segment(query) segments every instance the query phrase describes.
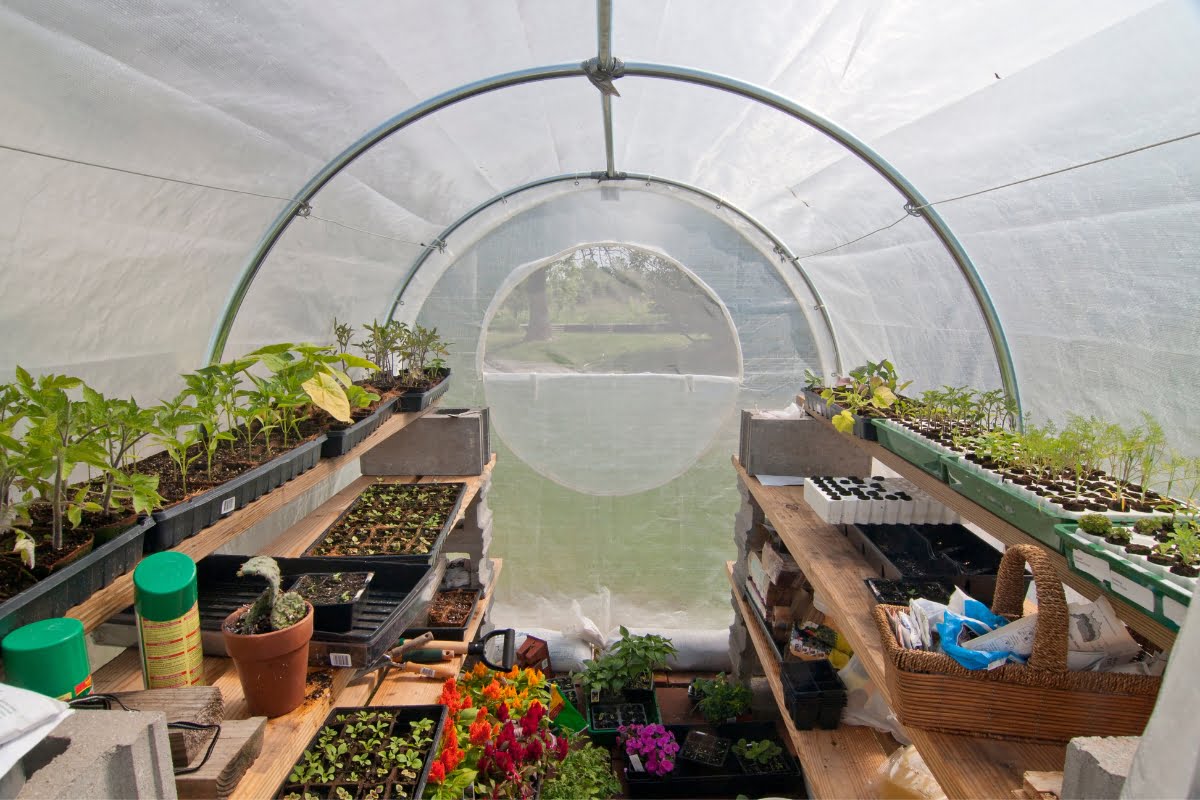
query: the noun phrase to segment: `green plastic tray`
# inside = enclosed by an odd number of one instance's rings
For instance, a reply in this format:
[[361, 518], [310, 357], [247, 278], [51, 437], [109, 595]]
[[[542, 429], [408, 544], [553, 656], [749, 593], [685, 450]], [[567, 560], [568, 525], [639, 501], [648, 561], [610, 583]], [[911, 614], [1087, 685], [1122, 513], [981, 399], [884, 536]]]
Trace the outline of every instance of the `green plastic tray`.
[[1056, 532], [1063, 543], [1065, 555], [1071, 570], [1116, 597], [1139, 609], [1172, 631], [1177, 631], [1185, 615], [1192, 596], [1186, 589], [1146, 569], [1095, 543], [1078, 533], [1076, 523], [1056, 525]]
[[[593, 727], [592, 705], [589, 700], [587, 717], [588, 723], [588, 734], [592, 741], [600, 745], [609, 746], [615, 744], [619, 729], [615, 728], [607, 729]], [[637, 702], [645, 707], [649, 713], [647, 724], [661, 723], [662, 719], [656, 692], [653, 688], [649, 690], [633, 690], [640, 695], [650, 694], [649, 700], [630, 700], [633, 702]]]
[[948, 481], [945, 460], [959, 461], [959, 457], [945, 455], [924, 437], [903, 427], [884, 420], [875, 419], [874, 423], [878, 443], [886, 449], [944, 483]]
[[1052, 514], [1037, 504], [1032, 493], [1014, 488], [1006, 484], [995, 483], [968, 468], [956, 457], [942, 456], [942, 461], [947, 473], [947, 482], [955, 491], [1011, 524], [1057, 552], [1062, 552], [1062, 542], [1054, 526], [1070, 521], [1070, 517]]

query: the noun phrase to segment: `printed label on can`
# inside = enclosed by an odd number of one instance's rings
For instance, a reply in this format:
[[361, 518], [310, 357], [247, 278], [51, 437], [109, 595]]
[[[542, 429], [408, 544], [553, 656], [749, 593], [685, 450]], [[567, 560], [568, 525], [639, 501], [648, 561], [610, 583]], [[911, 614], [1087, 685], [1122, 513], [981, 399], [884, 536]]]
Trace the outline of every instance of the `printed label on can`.
[[194, 604], [181, 618], [163, 621], [156, 621], [139, 618], [139, 636], [141, 648], [144, 684], [147, 689], [168, 688], [177, 688], [204, 684], [203, 655], [199, 622], [198, 604]]

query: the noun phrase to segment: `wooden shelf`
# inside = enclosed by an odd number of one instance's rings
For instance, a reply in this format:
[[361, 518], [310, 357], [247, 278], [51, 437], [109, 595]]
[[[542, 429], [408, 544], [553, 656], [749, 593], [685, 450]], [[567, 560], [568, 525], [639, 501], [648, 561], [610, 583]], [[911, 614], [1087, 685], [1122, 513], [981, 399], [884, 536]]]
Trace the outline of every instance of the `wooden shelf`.
[[[858, 655], [876, 687], [886, 694], [885, 665], [879, 634], [870, 616], [875, 602], [863, 579], [876, 576], [850, 542], [833, 526], [820, 519], [803, 500], [803, 486], [766, 487], [747, 474], [735, 457], [733, 463], [739, 478], [774, 527], [803, 572], [830, 609], [832, 619]], [[1023, 772], [1031, 770], [1060, 771], [1065, 757], [1065, 746], [1003, 741], [939, 734], [914, 728], [906, 730], [945, 792], [949, 797], [1003, 797], [1023, 786]]]
[[[382, 423], [374, 433], [344, 456], [331, 459], [322, 459], [311, 469], [179, 544], [172, 550], [184, 553], [197, 561], [214, 552], [301, 496], [394, 434], [435, 408], [436, 403], [419, 412], [397, 413]], [[91, 632], [114, 614], [132, 605], [134, 601], [133, 576], [131, 570], [80, 604], [68, 610], [64, 616], [81, 619], [87, 632]]]
[[733, 562], [727, 562], [726, 569], [735, 600], [749, 632], [789, 735], [815, 798], [868, 798], [878, 796], [871, 792], [871, 785], [895, 745], [889, 737], [866, 727], [844, 726], [835, 730], [796, 730], [787, 710], [780, 670], [771, 646], [760, 627], [753, 622], [752, 613], [733, 577]]
[[[254, 798], [271, 797], [312, 736], [333, 707], [363, 705], [377, 677], [370, 674], [351, 684], [356, 669], [310, 669], [309, 696], [295, 712], [267, 721], [261, 754], [235, 788], [230, 798]], [[426, 679], [414, 674], [392, 671], [371, 703], [375, 706], [434, 703], [441, 690], [442, 681]], [[209, 656], [204, 659], [207, 684], [220, 688], [225, 705], [225, 719], [244, 719], [249, 716], [233, 662], [229, 658]], [[92, 675], [96, 693], [142, 689], [142, 675], [138, 648], [132, 647]], [[489, 590], [478, 605], [467, 631], [468, 641], [474, 638], [491, 603], [496, 582], [504, 564], [501, 559], [492, 559], [493, 579]], [[457, 656], [449, 664], [460, 668], [463, 658]]]
[[[1066, 558], [1001, 518], [984, 509], [949, 486], [876, 443], [845, 435], [847, 441], [916, 485], [939, 502], [955, 511], [964, 519], [978, 526], [1007, 546], [1031, 544], [1041, 547], [1049, 556], [1064, 583], [1091, 600], [1102, 594], [1109, 600], [1118, 616], [1129, 626], [1159, 647], [1168, 650], [1174, 645], [1176, 634], [1117, 595], [1107, 592], [1069, 569]], [[820, 422], [833, 427], [825, 418], [813, 417]]]

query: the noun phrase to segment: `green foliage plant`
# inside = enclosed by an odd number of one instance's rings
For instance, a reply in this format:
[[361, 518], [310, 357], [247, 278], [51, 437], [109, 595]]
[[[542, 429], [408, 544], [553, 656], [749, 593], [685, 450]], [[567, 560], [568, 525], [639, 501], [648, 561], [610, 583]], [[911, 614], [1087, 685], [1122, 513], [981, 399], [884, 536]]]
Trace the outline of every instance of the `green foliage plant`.
[[763, 766], [768, 765], [782, 754], [782, 748], [776, 743], [768, 739], [758, 740], [749, 740], [742, 738], [733, 747], [734, 752], [746, 761]]
[[1200, 525], [1194, 520], [1176, 520], [1170, 542], [1175, 548], [1183, 565], [1190, 567], [1200, 566]]
[[202, 437], [201, 426], [205, 418], [188, 401], [191, 393], [186, 389], [172, 399], [164, 401], [154, 408], [154, 423], [151, 429], [151, 440], [163, 449], [174, 464], [180, 477], [182, 491], [186, 495], [188, 489], [187, 478], [190, 467], [203, 454], [199, 446]]
[[1104, 537], [1111, 533], [1113, 526], [1110, 518], [1101, 514], [1085, 514], [1080, 517], [1078, 521], [1078, 527], [1084, 532], [1094, 536]]
[[545, 800], [608, 800], [621, 794], [621, 785], [613, 770], [611, 753], [608, 749], [595, 746], [583, 735], [572, 736], [566, 758], [557, 765], [554, 776], [543, 783], [541, 797]]
[[284, 592], [280, 591], [281, 575], [277, 562], [269, 556], [254, 556], [241, 565], [237, 573], [238, 577], [257, 576], [266, 580], [268, 585], [237, 622], [237, 633], [247, 635], [283, 630], [301, 621], [308, 613], [307, 605], [300, 595], [293, 591]]
[[620, 626], [621, 638], [616, 642], [600, 658], [584, 661], [584, 669], [578, 676], [582, 685], [591, 693], [607, 692], [616, 694], [649, 680], [652, 689], [653, 671], [666, 668], [668, 659], [678, 653], [670, 639], [655, 634], [633, 635], [625, 627]]
[[752, 699], [752, 694], [749, 688], [743, 685], [729, 680], [724, 673], [720, 673], [713, 679], [698, 679], [694, 681], [695, 692], [699, 699], [697, 707], [709, 723], [715, 724], [720, 723], [749, 711]]
[[1152, 536], [1164, 529], [1168, 521], [1165, 517], [1146, 517], [1137, 520], [1134, 524], [1134, 530], [1139, 534], [1148, 536]]
[[64, 527], [68, 520], [72, 527], [79, 527], [83, 511], [98, 512], [101, 506], [88, 498], [89, 487], [85, 484], [72, 492], [67, 480], [77, 464], [86, 464], [97, 469], [104, 469], [104, 452], [96, 438], [97, 424], [88, 417], [86, 402], [72, 399], [70, 392], [83, 386], [81, 379], [60, 375], [43, 375], [35, 379], [19, 365], [16, 369], [16, 385], [24, 404], [24, 414], [28, 427], [24, 434], [29, 469], [23, 479], [52, 509], [52, 548], [57, 551], [64, 547]]

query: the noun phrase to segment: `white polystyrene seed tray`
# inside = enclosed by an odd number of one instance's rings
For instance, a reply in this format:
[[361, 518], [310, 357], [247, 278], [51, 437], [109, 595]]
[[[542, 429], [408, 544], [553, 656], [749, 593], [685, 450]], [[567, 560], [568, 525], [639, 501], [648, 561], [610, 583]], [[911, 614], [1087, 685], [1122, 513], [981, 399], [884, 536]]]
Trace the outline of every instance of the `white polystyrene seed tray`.
[[905, 478], [868, 478], [815, 476], [806, 478], [804, 486], [804, 499], [822, 519], [832, 524], [951, 524], [959, 521], [959, 515], [936, 501]]

